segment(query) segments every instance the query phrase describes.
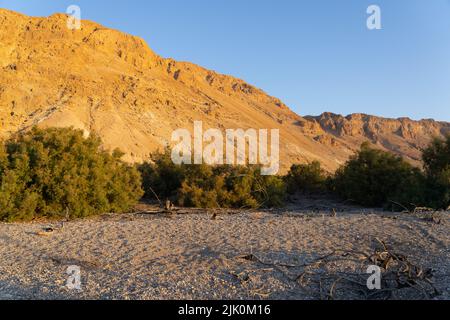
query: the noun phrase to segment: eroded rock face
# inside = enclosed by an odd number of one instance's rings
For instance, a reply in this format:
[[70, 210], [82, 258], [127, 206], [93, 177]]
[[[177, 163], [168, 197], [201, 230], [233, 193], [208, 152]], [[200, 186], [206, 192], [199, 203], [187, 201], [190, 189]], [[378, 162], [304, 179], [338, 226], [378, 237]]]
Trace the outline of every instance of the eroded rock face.
[[281, 129], [281, 167], [285, 170], [294, 162], [322, 161], [328, 170], [334, 170], [348, 158], [364, 140], [368, 139], [382, 148], [392, 150], [417, 163], [420, 153], [419, 148], [427, 143], [431, 135], [441, 135], [450, 131], [449, 124], [430, 120], [417, 122], [406, 119], [392, 120], [362, 115], [353, 115], [346, 118], [328, 113], [317, 117], [300, 117], [279, 100], [237, 78], [222, 75], [193, 64], [162, 58], [152, 51], [142, 39], [106, 28], [93, 22], [83, 21], [81, 30], [68, 30], [67, 25], [67, 15], [59, 14], [46, 18], [34, 18], [0, 9], [0, 138], [5, 138], [18, 131], [26, 130], [35, 125], [65, 127], [70, 126], [84, 130], [86, 135], [94, 132], [100, 135], [108, 149], [119, 148], [126, 152], [126, 161], [140, 161], [147, 158], [149, 153], [169, 143], [173, 130], [181, 128], [192, 129], [194, 121], [203, 121], [204, 128], [230, 128]]
[[354, 114], [346, 117], [330, 113], [325, 113], [316, 117], [305, 117], [310, 121], [317, 123], [326, 132], [343, 141], [363, 141], [367, 140], [383, 149], [393, 151], [417, 164], [420, 160], [421, 152], [420, 150], [427, 146], [432, 137], [442, 137], [450, 132], [450, 124], [447, 122], [440, 122], [432, 120], [428, 120], [414, 121], [408, 118], [389, 119], [362, 114]]

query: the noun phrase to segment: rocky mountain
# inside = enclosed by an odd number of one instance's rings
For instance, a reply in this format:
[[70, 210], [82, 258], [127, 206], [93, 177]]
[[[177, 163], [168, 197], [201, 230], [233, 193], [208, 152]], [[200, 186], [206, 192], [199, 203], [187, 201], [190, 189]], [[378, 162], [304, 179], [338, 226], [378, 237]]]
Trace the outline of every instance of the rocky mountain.
[[446, 122], [439, 122], [431, 119], [415, 121], [408, 118], [390, 119], [363, 114], [353, 114], [346, 117], [330, 113], [324, 113], [317, 117], [310, 116], [304, 117], [309, 121], [314, 122], [336, 142], [346, 146], [351, 149], [360, 146], [363, 142], [368, 141], [383, 150], [390, 151], [402, 156], [414, 164], [420, 165], [421, 159], [421, 150], [428, 145], [431, 137], [442, 137], [450, 134], [450, 123]]
[[318, 117], [302, 117], [294, 113], [281, 101], [239, 79], [214, 72], [193, 64], [164, 58], [153, 52], [142, 39], [109, 29], [90, 21], [83, 21], [81, 30], [67, 29], [67, 15], [56, 14], [46, 18], [30, 17], [0, 8], [0, 137], [5, 138], [19, 131], [27, 130], [33, 126], [71, 126], [84, 130], [85, 134], [96, 133], [100, 135], [106, 148], [119, 148], [126, 152], [126, 161], [140, 161], [147, 158], [149, 153], [170, 143], [172, 131], [183, 127], [192, 130], [194, 121], [203, 121], [204, 128], [232, 129], [236, 128], [280, 129], [280, 146], [281, 166], [285, 170], [293, 163], [320, 160], [329, 171], [336, 169], [367, 139], [381, 148], [398, 153], [414, 163], [420, 164], [420, 149], [427, 144], [432, 135], [439, 136], [450, 132], [450, 123], [430, 120], [414, 121], [407, 119], [386, 119], [365, 115], [352, 115], [347, 117], [326, 113]]

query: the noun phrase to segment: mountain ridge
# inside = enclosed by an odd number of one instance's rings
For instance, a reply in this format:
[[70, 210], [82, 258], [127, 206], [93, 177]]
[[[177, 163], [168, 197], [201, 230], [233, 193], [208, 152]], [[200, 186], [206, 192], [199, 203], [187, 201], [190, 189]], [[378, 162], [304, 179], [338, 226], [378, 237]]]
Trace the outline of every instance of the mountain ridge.
[[379, 148], [397, 153], [416, 165], [420, 165], [420, 151], [432, 137], [450, 133], [450, 124], [446, 122], [391, 119], [359, 114], [344, 116], [327, 113], [317, 116], [299, 116], [280, 100], [238, 78], [218, 73], [188, 62], [181, 62], [159, 56], [141, 38], [104, 27], [94, 22], [83, 20], [81, 30], [69, 30], [66, 25], [68, 15], [56, 14], [46, 18], [31, 17], [0, 8], [0, 125], [0, 137], [6, 138], [19, 131], [27, 130], [34, 125], [47, 126], [71, 126], [82, 130], [87, 134], [97, 132], [108, 149], [119, 147], [126, 153], [125, 161], [136, 162], [146, 159], [149, 153], [170, 143], [171, 132], [180, 128], [191, 129], [195, 120], [203, 121], [205, 128], [280, 129], [281, 135], [280, 146], [281, 166], [284, 171], [292, 164], [320, 160], [328, 171], [332, 171], [345, 162], [359, 147], [362, 142], [369, 141]]

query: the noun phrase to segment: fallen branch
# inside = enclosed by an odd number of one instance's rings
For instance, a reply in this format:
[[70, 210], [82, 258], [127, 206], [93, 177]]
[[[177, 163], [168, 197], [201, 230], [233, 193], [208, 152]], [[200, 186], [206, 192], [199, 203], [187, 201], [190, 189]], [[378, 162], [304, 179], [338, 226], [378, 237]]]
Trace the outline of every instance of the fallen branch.
[[[277, 261], [266, 261], [253, 254], [242, 255], [235, 258], [258, 263], [265, 266], [272, 266], [274, 271], [281, 272], [289, 281], [293, 281], [303, 290], [313, 295], [319, 295], [319, 299], [339, 299], [339, 294], [351, 295], [356, 295], [355, 299], [390, 299], [399, 295], [405, 289], [411, 289], [417, 292], [423, 297], [432, 298], [440, 294], [433, 284], [433, 270], [425, 269], [413, 263], [405, 255], [395, 252], [382, 240], [374, 238], [380, 245], [372, 254], [356, 251], [335, 251], [303, 264], [295, 264], [281, 263]], [[377, 265], [382, 271], [382, 289], [373, 291], [368, 288], [366, 282], [368, 278], [366, 272], [368, 265]], [[327, 271], [328, 266], [332, 263], [338, 263], [342, 261], [354, 262], [358, 266], [355, 273]], [[290, 270], [302, 269], [300, 273], [293, 277]], [[337, 265], [332, 265], [331, 270], [335, 269]], [[324, 291], [328, 293], [325, 298]], [[345, 291], [341, 290], [345, 286]]]

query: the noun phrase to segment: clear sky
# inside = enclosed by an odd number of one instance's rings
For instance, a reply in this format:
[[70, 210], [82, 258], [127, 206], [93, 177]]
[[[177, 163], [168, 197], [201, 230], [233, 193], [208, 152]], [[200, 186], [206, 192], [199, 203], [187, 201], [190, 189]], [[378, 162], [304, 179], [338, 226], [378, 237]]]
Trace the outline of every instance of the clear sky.
[[[0, 0], [0, 7], [15, 10], [29, 15], [46, 16], [56, 12], [64, 12], [71, 3], [80, 6], [83, 19], [93, 20], [106, 26], [143, 37], [154, 51], [163, 56], [196, 63], [219, 72], [239, 77], [281, 99], [300, 115], [316, 115], [326, 111], [344, 114], [359, 112], [391, 117], [431, 118], [450, 121], [450, 0], [130, 0], [124, 1], [102, 0]], [[366, 27], [367, 7], [372, 4], [380, 5], [382, 30], [370, 30]]]

